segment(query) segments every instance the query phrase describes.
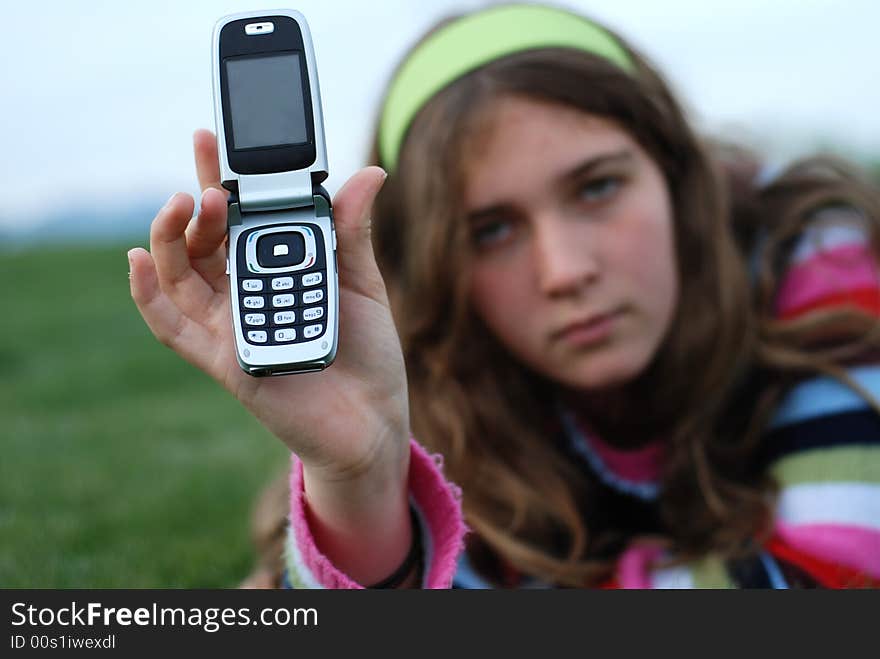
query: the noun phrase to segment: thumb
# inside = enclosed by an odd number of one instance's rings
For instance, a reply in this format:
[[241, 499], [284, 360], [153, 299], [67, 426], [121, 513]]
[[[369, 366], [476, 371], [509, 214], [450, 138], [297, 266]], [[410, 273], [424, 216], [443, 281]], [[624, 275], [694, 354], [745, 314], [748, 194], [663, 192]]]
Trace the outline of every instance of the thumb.
[[341, 285], [383, 302], [385, 298], [384, 285], [376, 263], [371, 241], [371, 213], [373, 202], [384, 182], [387, 175], [385, 171], [375, 166], [370, 166], [359, 171], [350, 178], [338, 192], [333, 202], [335, 225], [337, 236], [337, 257], [340, 281]]

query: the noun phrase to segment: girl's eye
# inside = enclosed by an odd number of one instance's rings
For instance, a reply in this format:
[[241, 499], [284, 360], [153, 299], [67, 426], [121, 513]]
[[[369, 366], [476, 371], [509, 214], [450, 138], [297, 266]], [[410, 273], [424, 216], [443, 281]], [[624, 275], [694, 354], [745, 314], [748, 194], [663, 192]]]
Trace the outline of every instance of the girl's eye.
[[580, 188], [579, 195], [580, 199], [584, 201], [591, 202], [600, 201], [614, 194], [621, 184], [621, 179], [617, 177], [609, 176], [592, 180], [588, 182]]
[[475, 246], [480, 247], [485, 247], [502, 242], [509, 236], [512, 230], [511, 222], [506, 220], [492, 220], [475, 227], [472, 231], [472, 240]]

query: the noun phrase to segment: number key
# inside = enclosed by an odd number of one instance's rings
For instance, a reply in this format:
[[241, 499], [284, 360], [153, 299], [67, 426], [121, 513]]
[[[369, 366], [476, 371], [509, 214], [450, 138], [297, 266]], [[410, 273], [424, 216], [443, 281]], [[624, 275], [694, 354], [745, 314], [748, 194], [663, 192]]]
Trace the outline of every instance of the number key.
[[319, 319], [323, 316], [323, 307], [311, 307], [313, 308], [305, 309], [302, 313], [302, 318], [307, 321]]
[[273, 290], [277, 291], [284, 290], [288, 290], [293, 288], [293, 278], [291, 277], [272, 278], [271, 285]]
[[314, 286], [320, 284], [323, 278], [321, 272], [312, 273], [303, 275], [301, 280], [304, 287]]
[[323, 299], [324, 295], [322, 290], [314, 290], [302, 293], [302, 304], [311, 304], [319, 302]]

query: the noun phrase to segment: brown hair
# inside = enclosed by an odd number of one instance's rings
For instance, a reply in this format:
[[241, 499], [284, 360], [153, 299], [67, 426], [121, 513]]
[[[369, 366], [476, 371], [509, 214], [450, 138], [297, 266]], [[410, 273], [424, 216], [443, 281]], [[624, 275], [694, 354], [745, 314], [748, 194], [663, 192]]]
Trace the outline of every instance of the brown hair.
[[[507, 353], [472, 312], [467, 296], [469, 242], [458, 201], [463, 198], [462, 157], [495, 98], [516, 95], [564, 105], [610, 119], [634, 137], [663, 170], [673, 201], [681, 297], [668, 337], [644, 373], [628, 387], [629, 402], [655, 433], [660, 428], [670, 442], [660, 504], [669, 542], [683, 559], [711, 551], [734, 556], [767, 531], [772, 514], [774, 483], [755, 461], [762, 432], [786, 387], [806, 373], [820, 371], [847, 378], [838, 364], [880, 341], [872, 318], [856, 312], [827, 311], [788, 323], [774, 319], [772, 301], [791, 241], [816, 209], [834, 204], [852, 205], [877, 222], [877, 190], [840, 165], [823, 160], [795, 167], [764, 190], [738, 180], [693, 132], [665, 82], [645, 59], [622, 41], [637, 67], [632, 75], [598, 57], [570, 49], [535, 50], [507, 56], [462, 77], [437, 94], [416, 116], [403, 143], [396, 170], [388, 178], [374, 206], [373, 234], [376, 256], [387, 284], [407, 366], [413, 431], [420, 442], [445, 456], [447, 475], [462, 487], [465, 516], [485, 547], [521, 572], [556, 583], [577, 586], [592, 584], [610, 575], [613, 559], [601, 551], [620, 539], [593, 533], [583, 515], [594, 487], [548, 438], [548, 421], [554, 417], [554, 384], [531, 372]], [[758, 249], [760, 273], [753, 293], [744, 255]], [[635, 443], [645, 427], [620, 424], [613, 431]], [[817, 347], [817, 339], [834, 331], [834, 347]]]

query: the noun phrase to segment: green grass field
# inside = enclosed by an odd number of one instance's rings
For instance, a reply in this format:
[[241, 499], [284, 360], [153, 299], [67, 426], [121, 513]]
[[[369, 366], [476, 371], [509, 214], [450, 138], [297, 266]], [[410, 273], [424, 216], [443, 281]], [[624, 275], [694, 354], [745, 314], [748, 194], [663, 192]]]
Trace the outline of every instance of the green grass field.
[[214, 382], [158, 343], [141, 320], [129, 295], [125, 246], [113, 247], [73, 247], [0, 254], [0, 302], [3, 309], [0, 342], [0, 588], [232, 587], [246, 575], [253, 560], [248, 531], [250, 510], [261, 487], [286, 467], [288, 451]]

